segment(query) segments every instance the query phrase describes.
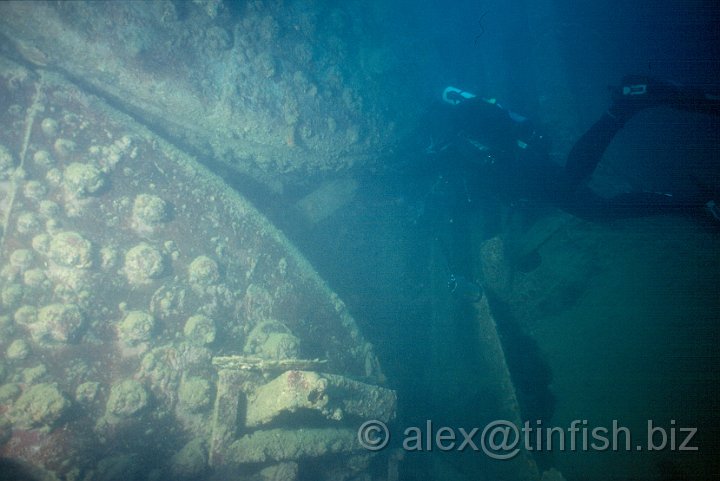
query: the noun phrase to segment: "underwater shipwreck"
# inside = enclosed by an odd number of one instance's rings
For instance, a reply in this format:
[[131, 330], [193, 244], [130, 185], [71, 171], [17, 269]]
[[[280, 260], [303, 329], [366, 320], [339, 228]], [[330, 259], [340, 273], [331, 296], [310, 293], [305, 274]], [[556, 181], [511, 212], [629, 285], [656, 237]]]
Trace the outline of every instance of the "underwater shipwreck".
[[[2, 457], [26, 463], [44, 479], [195, 479], [211, 469], [239, 472], [232, 479], [296, 479], [299, 469], [321, 479], [343, 479], [369, 470], [375, 460], [357, 444], [357, 423], [364, 419], [391, 420], [395, 414], [397, 394], [386, 386], [376, 355], [344, 305], [285, 236], [239, 194], [183, 150], [146, 127], [175, 132], [194, 151], [224, 149], [243, 161], [236, 167], [264, 180], [285, 170], [281, 165], [265, 166], [268, 158], [283, 158], [292, 169], [314, 168], [313, 163], [333, 155], [303, 155], [287, 146], [295, 130], [310, 129], [290, 119], [277, 139], [273, 119], [253, 107], [239, 112], [214, 90], [193, 91], [201, 85], [167, 85], [165, 99], [157, 89], [163, 81], [139, 65], [127, 70], [124, 60], [102, 49], [113, 48], [112, 41], [94, 50], [105, 66], [95, 70], [87, 31], [61, 45], [50, 31], [90, 19], [111, 21], [113, 16], [131, 16], [150, 6], [152, 21], [166, 23], [166, 33], [188, 23], [160, 15], [173, 15], [174, 3], [106, 5], [98, 12], [92, 4], [60, 5], [21, 3], [3, 5], [3, 57], [1, 63], [2, 135], [0, 141], [2, 288]], [[232, 54], [225, 31], [213, 25], [213, 17], [197, 6], [206, 24], [192, 26], [203, 38], [197, 47]], [[274, 35], [273, 18], [256, 16], [246, 35]], [[346, 140], [326, 139], [327, 145], [352, 145], [352, 126], [338, 117], [337, 136]], [[25, 50], [29, 45], [46, 60], [30, 59]], [[210, 128], [197, 120], [215, 116]], [[258, 119], [244, 118], [247, 111], [257, 111]], [[46, 31], [45, 39], [27, 37]]]
[[[406, 46], [372, 38], [392, 17], [381, 8], [352, 1], [337, 7], [300, 1], [236, 2], [199, 0], [144, 2], [3, 2], [0, 6], [0, 353], [0, 463], [21, 479], [84, 481], [126, 480], [349, 481], [400, 481], [403, 463], [413, 464], [395, 437], [385, 450], [366, 449], [357, 429], [371, 419], [394, 427], [404, 402], [374, 343], [384, 340], [380, 327], [369, 335], [333, 285], [309, 259], [313, 256], [278, 222], [292, 218], [312, 230], [353, 203], [360, 190], [360, 176], [373, 172], [417, 123], [423, 106], [414, 100], [422, 88], [395, 74], [410, 68], [401, 57]], [[434, 340], [416, 377], [432, 390], [417, 397], [452, 407], [464, 395], [453, 380], [458, 344], [443, 340], [463, 316], [474, 327], [457, 335], [472, 346], [472, 393], [483, 401], [475, 411], [477, 422], [503, 418], [519, 425], [526, 419], [504, 343], [511, 335], [499, 329], [492, 297], [509, 305], [513, 316], [525, 321], [569, 307], [563, 296], [581, 291], [599, 256], [587, 253], [601, 242], [577, 239], [596, 230], [561, 214], [541, 221], [510, 244], [498, 237], [475, 241], [477, 284], [453, 277], [454, 289], [469, 288], [473, 297], [460, 306], [447, 291], [448, 256], [436, 243], [416, 262], [432, 273], [426, 289], [436, 292], [424, 330]], [[522, 450], [514, 459], [496, 463], [473, 461], [487, 479], [564, 480], [559, 471]], [[538, 80], [550, 108], [545, 119], [557, 128], [559, 157], [568, 151], [576, 130], [560, 74]], [[561, 260], [550, 255], [538, 270], [514, 273], [509, 257], [530, 258], [546, 246], [569, 255]], [[482, 479], [450, 468], [452, 462], [440, 461], [428, 479]], [[286, 198], [293, 200], [264, 210], [259, 200]], [[534, 60], [553, 71], [555, 58], [549, 53]], [[337, 243], [357, 241], [352, 231], [338, 231]]]

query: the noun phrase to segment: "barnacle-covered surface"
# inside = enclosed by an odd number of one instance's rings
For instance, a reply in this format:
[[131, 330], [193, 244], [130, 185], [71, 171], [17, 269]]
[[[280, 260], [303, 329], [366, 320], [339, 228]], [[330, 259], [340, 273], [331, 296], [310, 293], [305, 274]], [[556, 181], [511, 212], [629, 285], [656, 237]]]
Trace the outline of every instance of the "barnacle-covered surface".
[[0, 26], [10, 50], [30, 63], [72, 75], [75, 80], [113, 99], [116, 104], [205, 155], [209, 154], [230, 168], [272, 185], [299, 179], [308, 173], [342, 170], [375, 159], [379, 153], [392, 148], [399, 129], [409, 128], [409, 120], [417, 117], [419, 105], [407, 75], [389, 75], [408, 70], [402, 59], [405, 52], [387, 34], [377, 35], [388, 23], [398, 21], [381, 2], [371, 5], [361, 1], [334, 3], [277, 0], [244, 2], [210, 1], [182, 2], [3, 2], [0, 6]]
[[[281, 368], [227, 387], [236, 400], [299, 364], [375, 384], [383, 379], [371, 345], [364, 341], [345, 306], [281, 234], [244, 199], [206, 171], [190, 157], [74, 85], [41, 68], [36, 74], [7, 60], [0, 60], [0, 218], [2, 225], [0, 248], [0, 352], [0, 410], [3, 414], [1, 455], [25, 461], [71, 479], [105, 480], [113, 470], [142, 465], [142, 473], [124, 479], [159, 479], [156, 474], [170, 469], [178, 477], [196, 475], [209, 469], [208, 451], [217, 408], [218, 373], [212, 357], [250, 354], [256, 365], [266, 362]], [[234, 479], [244, 479], [280, 461], [293, 463], [289, 472], [303, 472], [303, 460], [276, 456], [267, 462], [239, 468]], [[320, 433], [350, 428], [337, 419], [309, 425]], [[319, 434], [303, 456], [333, 452]], [[253, 433], [240, 419], [228, 432]], [[388, 412], [394, 411], [394, 393], [389, 393]], [[293, 429], [304, 424], [302, 414], [292, 422]], [[282, 423], [271, 428], [287, 429]]]

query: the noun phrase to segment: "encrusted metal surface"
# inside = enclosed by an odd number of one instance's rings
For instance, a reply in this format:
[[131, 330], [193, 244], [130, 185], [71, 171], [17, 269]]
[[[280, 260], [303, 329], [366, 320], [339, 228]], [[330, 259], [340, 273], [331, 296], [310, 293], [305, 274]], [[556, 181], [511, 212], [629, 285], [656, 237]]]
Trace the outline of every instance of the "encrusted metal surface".
[[395, 414], [396, 396], [394, 391], [352, 380], [342, 376], [305, 371], [289, 370], [272, 381], [259, 387], [248, 401], [245, 416], [245, 425], [249, 427], [265, 425], [282, 415], [298, 413], [302, 415], [305, 410], [316, 411], [326, 418], [339, 421], [346, 417], [354, 417], [358, 419], [375, 419], [386, 422]]
[[[0, 243], [0, 347], [6, 358], [0, 365], [0, 410], [3, 414], [1, 456], [23, 460], [63, 476], [84, 476], [86, 480], [105, 479], [107, 466], [142, 465], [144, 470], [194, 475], [208, 469], [208, 449], [214, 423], [218, 374], [212, 364], [213, 356], [242, 355], [261, 363], [291, 368], [298, 359], [314, 359], [326, 371], [378, 382], [382, 377], [372, 347], [364, 341], [345, 306], [281, 234], [246, 201], [188, 156], [98, 99], [53, 74], [40, 70], [39, 76], [6, 60], [0, 60], [0, 213], [2, 236]], [[259, 374], [246, 382], [246, 390], [268, 381]], [[264, 465], [238, 472], [248, 476]]]
[[64, 72], [113, 100], [118, 105], [203, 154], [207, 153], [228, 167], [280, 189], [283, 183], [301, 180], [308, 172], [339, 171], [375, 159], [379, 152], [393, 148], [398, 127], [418, 115], [420, 106], [404, 75], [385, 75], [388, 71], [399, 68], [404, 50], [372, 35], [393, 18], [379, 4], [367, 9], [366, 2], [354, 1], [335, 6], [302, 2], [227, 2], [210, 0], [187, 2], [1, 2], [0, 7], [0, 32], [14, 52], [28, 62], [59, 72]]

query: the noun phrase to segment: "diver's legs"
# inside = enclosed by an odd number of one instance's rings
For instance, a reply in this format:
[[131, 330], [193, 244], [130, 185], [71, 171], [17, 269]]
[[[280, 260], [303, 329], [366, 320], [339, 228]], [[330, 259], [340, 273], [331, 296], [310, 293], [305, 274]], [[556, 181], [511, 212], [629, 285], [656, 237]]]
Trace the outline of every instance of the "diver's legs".
[[623, 194], [610, 199], [601, 198], [586, 185], [610, 143], [625, 123], [637, 113], [648, 108], [663, 105], [674, 109], [714, 115], [720, 114], [720, 97], [709, 94], [697, 88], [683, 88], [642, 76], [625, 76], [622, 86], [613, 89], [613, 102], [608, 110], [578, 141], [571, 150], [562, 175], [558, 194], [562, 198], [561, 203], [568, 211], [580, 217], [596, 220], [639, 217], [668, 213], [681, 213], [694, 215], [701, 211], [701, 206], [707, 203], [708, 198], [699, 198], [703, 193], [697, 192], [682, 196], [672, 196], [664, 194], [643, 192]]
[[616, 118], [606, 112], [576, 143], [571, 150], [566, 163], [564, 173], [564, 188], [569, 196], [582, 185], [586, 184], [589, 180], [609, 145], [617, 133], [623, 126], [623, 122], [618, 122]]
[[713, 115], [720, 115], [720, 96], [708, 93], [698, 88], [679, 87], [644, 76], [625, 76], [621, 86], [613, 89], [613, 102], [607, 112], [580, 138], [571, 151], [566, 163], [564, 177], [565, 186], [569, 195], [588, 181], [613, 138], [629, 119], [642, 110], [663, 105], [674, 109]]

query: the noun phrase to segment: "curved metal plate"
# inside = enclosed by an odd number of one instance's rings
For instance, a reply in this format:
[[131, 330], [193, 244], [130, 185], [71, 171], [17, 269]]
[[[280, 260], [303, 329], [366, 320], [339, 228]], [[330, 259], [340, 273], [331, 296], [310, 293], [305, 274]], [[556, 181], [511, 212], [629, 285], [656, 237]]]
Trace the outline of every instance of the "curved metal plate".
[[[0, 397], [0, 408], [7, 414], [1, 455], [25, 460], [56, 472], [89, 469], [90, 453], [104, 452], [144, 459], [152, 469], [182, 464], [173, 457], [186, 440], [210, 441], [217, 377], [212, 357], [239, 355], [292, 369], [302, 359], [318, 359], [323, 371], [379, 382], [382, 377], [372, 347], [363, 339], [345, 306], [290, 243], [252, 205], [184, 153], [58, 76], [41, 71], [39, 76], [4, 59], [0, 63], [0, 217], [3, 231], [0, 246], [0, 347], [6, 354]], [[263, 373], [245, 379], [235, 389], [248, 392], [267, 380]]]

